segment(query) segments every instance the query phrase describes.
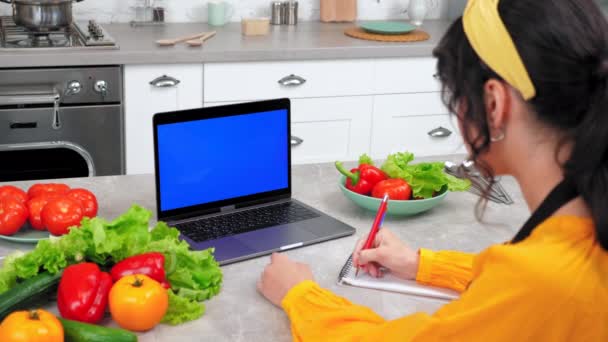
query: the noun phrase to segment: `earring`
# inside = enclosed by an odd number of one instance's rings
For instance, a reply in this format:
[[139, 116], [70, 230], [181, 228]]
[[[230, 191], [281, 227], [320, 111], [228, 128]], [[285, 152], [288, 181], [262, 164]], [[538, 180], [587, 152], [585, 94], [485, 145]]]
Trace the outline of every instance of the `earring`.
[[499, 135], [496, 137], [490, 137], [490, 141], [493, 142], [498, 142], [504, 140], [505, 136], [505, 132], [503, 131], [501, 131]]

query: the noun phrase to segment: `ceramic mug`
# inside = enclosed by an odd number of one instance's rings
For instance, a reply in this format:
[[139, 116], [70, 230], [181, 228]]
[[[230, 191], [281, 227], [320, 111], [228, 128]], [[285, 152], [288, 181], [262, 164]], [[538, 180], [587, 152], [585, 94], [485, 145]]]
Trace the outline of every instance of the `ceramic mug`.
[[226, 24], [230, 19], [234, 13], [234, 7], [226, 1], [208, 1], [208, 24], [214, 26], [222, 26]]

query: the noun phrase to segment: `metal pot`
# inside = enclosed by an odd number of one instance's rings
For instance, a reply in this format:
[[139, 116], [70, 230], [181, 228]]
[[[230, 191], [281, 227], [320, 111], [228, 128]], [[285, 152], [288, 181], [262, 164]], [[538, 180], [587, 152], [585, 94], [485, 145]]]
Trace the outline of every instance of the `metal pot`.
[[72, 3], [84, 0], [0, 0], [6, 3], [12, 4], [13, 8], [13, 19], [17, 25], [23, 26], [32, 31], [39, 32], [44, 32], [58, 30], [70, 26], [73, 20], [72, 15]]

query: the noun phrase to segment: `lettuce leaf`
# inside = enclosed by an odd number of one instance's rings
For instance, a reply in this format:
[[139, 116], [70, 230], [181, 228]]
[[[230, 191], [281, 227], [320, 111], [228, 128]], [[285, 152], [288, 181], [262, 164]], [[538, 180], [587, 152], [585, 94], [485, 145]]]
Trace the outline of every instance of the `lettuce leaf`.
[[6, 258], [0, 272], [0, 294], [45, 270], [55, 275], [69, 265], [85, 261], [95, 262], [103, 267], [108, 268], [127, 257], [153, 251], [164, 253], [167, 265], [171, 265], [171, 269], [167, 268], [168, 279], [171, 284], [169, 309], [163, 320], [170, 324], [177, 324], [198, 318], [205, 312], [200, 302], [218, 294], [222, 283], [222, 272], [213, 256], [213, 249], [202, 251], [191, 251], [187, 243], [179, 239], [180, 232], [160, 221], [152, 230], [149, 229], [150, 211], [136, 205], [110, 223], [101, 218], [83, 219], [79, 229], [71, 229], [67, 235], [40, 241], [34, 250], [28, 253], [16, 252]]
[[414, 159], [414, 154], [407, 152], [403, 152], [389, 155], [382, 166], [382, 170], [391, 178], [400, 178], [405, 180], [411, 186], [414, 197], [427, 199], [433, 197], [435, 193], [440, 192], [447, 188], [450, 191], [465, 191], [471, 186], [470, 181], [457, 178], [447, 174], [444, 171], [444, 166], [442, 162], [426, 163], [410, 164]]

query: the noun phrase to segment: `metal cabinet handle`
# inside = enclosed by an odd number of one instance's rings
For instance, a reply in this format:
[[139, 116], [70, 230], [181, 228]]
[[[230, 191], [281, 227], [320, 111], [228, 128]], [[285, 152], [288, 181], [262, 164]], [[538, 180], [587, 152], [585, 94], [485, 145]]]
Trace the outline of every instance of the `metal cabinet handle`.
[[164, 75], [161, 76], [148, 83], [153, 86], [159, 88], [165, 88], [174, 87], [178, 85], [181, 81], [177, 79], [170, 76]]
[[304, 140], [296, 136], [291, 136], [291, 146], [293, 147], [301, 145], [304, 141]]
[[300, 86], [307, 82], [307, 80], [302, 77], [292, 74], [285, 77], [284, 77], [278, 81], [279, 84], [286, 87], [295, 87]]
[[434, 138], [446, 138], [452, 135], [453, 132], [448, 129], [445, 128], [440, 126], [440, 127], [434, 129], [428, 132], [428, 135]]

